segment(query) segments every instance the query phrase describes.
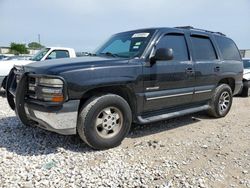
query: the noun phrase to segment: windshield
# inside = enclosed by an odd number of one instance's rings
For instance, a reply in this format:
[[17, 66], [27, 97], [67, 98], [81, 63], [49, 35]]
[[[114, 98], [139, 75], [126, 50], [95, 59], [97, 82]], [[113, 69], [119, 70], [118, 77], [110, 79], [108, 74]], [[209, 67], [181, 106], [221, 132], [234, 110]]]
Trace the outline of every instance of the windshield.
[[31, 59], [33, 61], [41, 61], [41, 60], [46, 54], [50, 49], [51, 48], [44, 48], [42, 49], [35, 54]]
[[244, 69], [245, 68], [250, 68], [250, 60], [243, 60]]
[[142, 54], [146, 47], [153, 33], [153, 30], [146, 30], [142, 31], [138, 31], [122, 33], [114, 35], [98, 49], [95, 53], [97, 55], [103, 55], [115, 57], [130, 58], [134, 57], [138, 57]]

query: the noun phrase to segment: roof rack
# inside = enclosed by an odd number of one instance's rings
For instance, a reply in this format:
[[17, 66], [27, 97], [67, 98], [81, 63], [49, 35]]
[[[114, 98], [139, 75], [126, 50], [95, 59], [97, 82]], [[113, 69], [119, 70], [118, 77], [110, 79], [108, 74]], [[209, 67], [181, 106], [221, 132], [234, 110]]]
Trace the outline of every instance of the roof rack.
[[226, 36], [226, 35], [220, 32], [215, 32], [207, 30], [196, 28], [195, 28], [191, 26], [179, 26], [174, 28], [183, 29], [193, 30], [207, 32], [217, 34], [224, 36]]

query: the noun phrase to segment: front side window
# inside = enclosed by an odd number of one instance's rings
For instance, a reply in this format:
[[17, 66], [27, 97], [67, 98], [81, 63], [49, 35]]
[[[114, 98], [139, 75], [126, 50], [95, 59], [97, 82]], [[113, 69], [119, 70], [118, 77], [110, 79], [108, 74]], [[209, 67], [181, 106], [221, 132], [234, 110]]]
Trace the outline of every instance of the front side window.
[[217, 56], [213, 45], [210, 39], [207, 37], [196, 35], [192, 36], [191, 37], [192, 45], [194, 53], [194, 56], [197, 61], [203, 61], [216, 60], [217, 58]]
[[68, 58], [69, 56], [69, 52], [65, 50], [55, 50], [51, 52], [46, 59], [53, 59]]
[[96, 55], [105, 55], [109, 56], [126, 58], [139, 57], [143, 53], [151, 38], [153, 33], [153, 30], [147, 30], [143, 31], [137, 31], [122, 33], [114, 35], [95, 52]]
[[184, 35], [180, 34], [169, 34], [167, 35], [166, 35], [162, 38], [161, 39], [157, 45], [157, 49], [162, 48], [169, 48], [173, 49], [173, 60], [184, 61], [190, 60], [189, 59], [189, 58], [186, 41]]

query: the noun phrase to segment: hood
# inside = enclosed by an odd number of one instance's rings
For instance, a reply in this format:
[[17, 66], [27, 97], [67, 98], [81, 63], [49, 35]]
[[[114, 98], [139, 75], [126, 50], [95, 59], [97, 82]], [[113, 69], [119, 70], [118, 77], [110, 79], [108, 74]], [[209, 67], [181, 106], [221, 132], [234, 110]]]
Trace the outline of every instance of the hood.
[[32, 62], [33, 61], [27, 60], [9, 60], [7, 61], [1, 61], [0, 64], [1, 68], [0, 69], [0, 76], [7, 76], [12, 68], [13, 68], [13, 66], [17, 65], [21, 66], [22, 65], [26, 65]]
[[58, 74], [62, 72], [67, 72], [72, 70], [79, 69], [91, 68], [107, 66], [114, 65], [114, 64], [118, 65], [122, 63], [128, 62], [128, 59], [121, 58], [105, 57], [89, 56], [84, 57], [70, 58], [66, 58], [51, 60], [42, 61], [38, 62], [34, 62], [25, 66], [25, 71], [32, 72], [39, 74]]

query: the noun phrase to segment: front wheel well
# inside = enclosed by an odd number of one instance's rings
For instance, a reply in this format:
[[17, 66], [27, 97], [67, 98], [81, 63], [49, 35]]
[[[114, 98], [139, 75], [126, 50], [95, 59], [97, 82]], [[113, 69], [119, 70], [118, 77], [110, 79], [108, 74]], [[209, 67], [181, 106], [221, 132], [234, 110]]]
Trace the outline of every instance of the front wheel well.
[[79, 113], [79, 111], [88, 99], [92, 98], [90, 97], [98, 96], [106, 94], [115, 94], [125, 99], [129, 105], [131, 109], [133, 115], [135, 114], [136, 110], [136, 100], [131, 89], [125, 86], [107, 86], [105, 87], [101, 87], [92, 89], [83, 94], [82, 98], [81, 98], [79, 107], [78, 111]]
[[233, 78], [225, 78], [221, 80], [220, 80], [218, 84], [218, 85], [222, 84], [226, 84], [229, 85], [232, 91], [233, 92], [234, 92], [235, 86], [235, 79]]

